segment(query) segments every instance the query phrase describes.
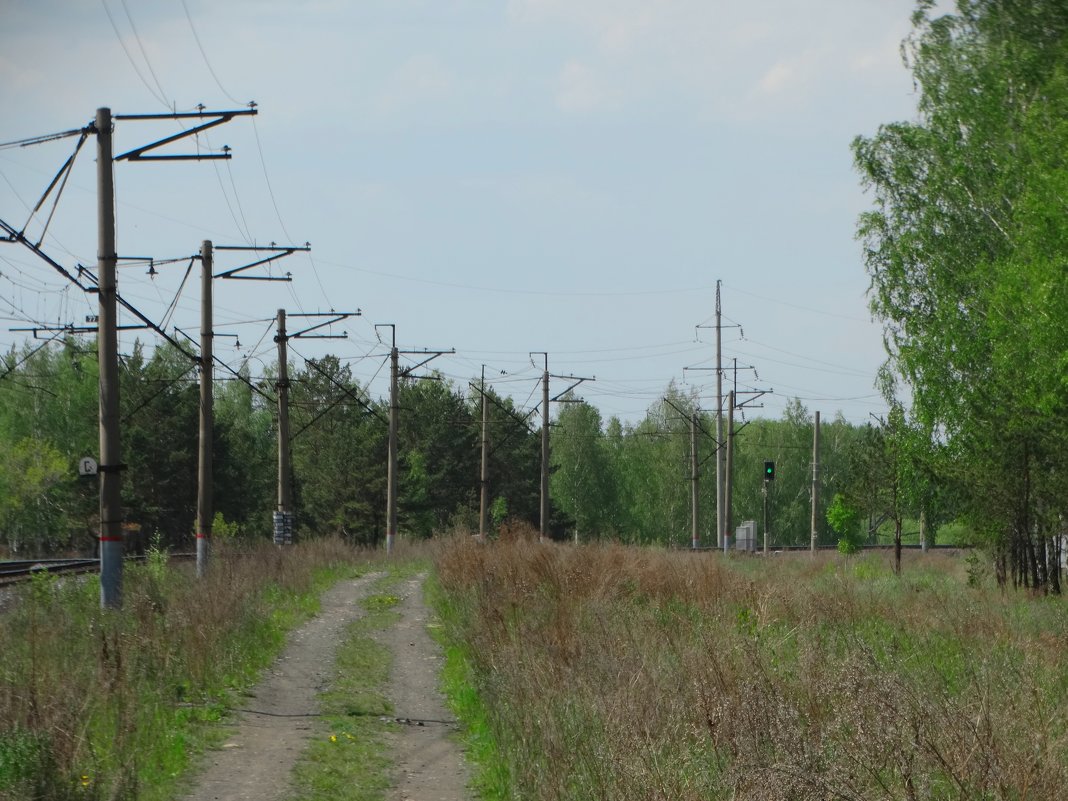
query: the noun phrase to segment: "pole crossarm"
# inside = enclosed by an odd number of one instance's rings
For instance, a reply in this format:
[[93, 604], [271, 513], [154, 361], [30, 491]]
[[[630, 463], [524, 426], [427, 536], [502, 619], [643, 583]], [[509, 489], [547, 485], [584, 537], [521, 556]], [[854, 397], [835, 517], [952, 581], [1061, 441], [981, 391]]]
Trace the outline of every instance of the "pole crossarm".
[[425, 355], [426, 357], [421, 361], [400, 371], [402, 377], [410, 377], [413, 372], [438, 357], [455, 353], [455, 349], [433, 351], [426, 349], [421, 350], [398, 350], [398, 355]]
[[111, 119], [135, 121], [159, 120], [203, 119], [208, 121], [189, 129], [134, 149], [115, 157], [114, 161], [167, 161], [231, 159], [229, 146], [224, 146], [222, 153], [192, 154], [144, 155], [163, 146], [228, 122], [237, 116], [253, 116], [259, 113], [254, 106], [250, 108], [242, 110], [182, 112], [167, 114], [147, 114], [113, 115]]
[[286, 340], [295, 339], [342, 339], [348, 337], [347, 331], [341, 334], [311, 334], [311, 332], [344, 320], [350, 317], [362, 315], [362, 311], [358, 309], [352, 312], [304, 313], [287, 315], [287, 318], [329, 318], [299, 331], [285, 336]]
[[566, 400], [561, 400], [566, 395], [582, 383], [588, 381], [595, 381], [596, 377], [578, 377], [571, 375], [566, 376], [550, 374], [550, 378], [564, 379], [573, 381], [573, 383], [562, 392], [551, 398], [549, 402], [583, 402], [582, 399]]
[[740, 409], [753, 408], [763, 408], [763, 404], [755, 404], [755, 401], [767, 394], [774, 394], [774, 389], [764, 390], [743, 391], [736, 394], [754, 395], [754, 397], [736, 403], [734, 407]]
[[[9, 328], [8, 330], [12, 332], [31, 332], [34, 339], [38, 339], [37, 332], [98, 333], [98, 326], [76, 326], [72, 323], [58, 326], [42, 326], [22, 328]], [[147, 330], [149, 325], [118, 325], [115, 330]]]
[[268, 246], [215, 246], [214, 251], [238, 251], [269, 252], [274, 254], [258, 260], [246, 265], [214, 274], [212, 278], [220, 278], [240, 280], [283, 281], [292, 281], [292, 275], [287, 273], [283, 276], [247, 276], [238, 274], [252, 268], [273, 262], [297, 252], [309, 252], [311, 248], [310, 243], [306, 243], [302, 246], [278, 246], [273, 243]]

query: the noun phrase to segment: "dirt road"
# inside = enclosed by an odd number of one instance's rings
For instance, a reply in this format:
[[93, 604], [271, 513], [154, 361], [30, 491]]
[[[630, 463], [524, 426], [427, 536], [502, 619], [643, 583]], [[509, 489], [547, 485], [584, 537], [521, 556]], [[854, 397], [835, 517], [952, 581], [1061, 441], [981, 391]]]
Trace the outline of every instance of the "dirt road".
[[[235, 731], [222, 748], [208, 755], [207, 764], [184, 801], [284, 801], [291, 796], [290, 773], [314, 732], [318, 710], [316, 694], [326, 686], [332, 671], [336, 646], [347, 624], [364, 613], [359, 601], [369, 593], [377, 574], [342, 582], [323, 595], [321, 613], [292, 634], [285, 650], [249, 698], [237, 720]], [[426, 632], [427, 611], [422, 601], [422, 575], [391, 589], [401, 600], [397, 607], [402, 619], [375, 637], [393, 653], [393, 668], [387, 693], [402, 724], [389, 743], [394, 757], [393, 788], [387, 796], [392, 801], [467, 801], [467, 775], [459, 745], [451, 735], [455, 728], [438, 692], [439, 649]]]

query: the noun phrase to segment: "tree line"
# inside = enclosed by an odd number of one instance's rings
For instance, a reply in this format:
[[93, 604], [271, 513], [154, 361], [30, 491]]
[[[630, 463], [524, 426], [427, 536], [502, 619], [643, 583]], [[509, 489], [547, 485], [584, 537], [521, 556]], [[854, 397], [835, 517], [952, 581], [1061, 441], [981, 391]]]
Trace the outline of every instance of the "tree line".
[[[672, 385], [637, 424], [602, 418], [596, 407], [580, 401], [562, 404], [551, 425], [551, 531], [556, 538], [612, 538], [628, 542], [688, 546], [691, 527], [690, 413], [699, 415], [700, 529], [703, 544], [715, 544], [714, 440], [714, 414], [697, 410], [697, 399]], [[47, 345], [36, 343], [6, 353], [0, 379], [0, 533], [9, 553], [91, 552], [97, 534], [97, 481], [77, 474], [78, 459], [97, 454], [98, 375], [94, 340], [71, 336]], [[299, 536], [339, 535], [354, 543], [376, 544], [385, 531], [388, 399], [372, 398], [340, 358], [328, 356], [290, 367], [290, 417], [294, 500]], [[199, 374], [187, 356], [164, 344], [149, 351], [139, 343], [120, 361], [124, 507], [128, 539], [134, 548], [155, 538], [174, 549], [190, 546], [196, 509]], [[399, 386], [399, 514], [402, 534], [422, 538], [452, 527], [478, 528], [482, 423], [479, 393], [437, 375], [436, 380], [402, 379]], [[217, 534], [269, 537], [277, 495], [277, 415], [273, 383], [276, 365], [263, 377], [215, 378], [214, 489]], [[799, 401], [792, 401], [781, 420], [753, 419], [736, 436], [733, 520], [762, 519], [762, 461], [775, 460], [778, 476], [769, 486], [774, 545], [807, 544], [809, 531], [812, 419]], [[539, 524], [540, 433], [508, 398], [487, 387], [490, 517], [495, 528], [509, 521]], [[870, 426], [853, 426], [839, 417], [823, 426], [821, 508], [850, 484], [850, 473], [861, 460], [857, 450], [870, 446]], [[826, 543], [838, 536], [827, 528]]]
[[884, 324], [889, 359], [884, 375], [884, 391], [893, 405], [894, 482], [899, 504], [913, 512], [944, 513], [935, 474], [954, 484], [955, 510], [994, 551], [998, 582], [1059, 592], [1068, 499], [1068, 284], [1066, 280], [1068, 167], [1068, 8], [1062, 0], [958, 0], [953, 14], [936, 14], [933, 0], [920, 1], [913, 16], [914, 31], [902, 48], [918, 94], [917, 120], [884, 124], [872, 137], [858, 137], [853, 146], [856, 166], [872, 198], [873, 207], [860, 218], [858, 230], [871, 283], [872, 310]]

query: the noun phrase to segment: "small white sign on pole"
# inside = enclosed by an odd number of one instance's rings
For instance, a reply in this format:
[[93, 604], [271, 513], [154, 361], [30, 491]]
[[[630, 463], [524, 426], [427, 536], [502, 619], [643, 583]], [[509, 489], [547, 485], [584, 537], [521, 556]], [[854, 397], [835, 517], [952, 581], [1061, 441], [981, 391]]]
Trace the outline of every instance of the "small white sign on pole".
[[98, 471], [98, 464], [96, 460], [91, 457], [84, 457], [79, 460], [79, 475], [86, 476], [97, 475]]

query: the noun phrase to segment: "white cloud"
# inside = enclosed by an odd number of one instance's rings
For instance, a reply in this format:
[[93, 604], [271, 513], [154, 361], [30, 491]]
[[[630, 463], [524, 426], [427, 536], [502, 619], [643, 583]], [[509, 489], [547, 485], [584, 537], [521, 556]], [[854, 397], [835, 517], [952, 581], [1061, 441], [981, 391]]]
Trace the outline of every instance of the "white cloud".
[[[897, 46], [908, 30], [910, 0], [881, 3], [858, 3], [854, 0], [831, 0], [816, 7], [791, 0], [756, 0], [747, 4], [721, 0], [509, 0], [509, 23], [524, 35], [558, 43], [561, 81], [568, 89], [565, 102], [558, 102], [559, 109], [634, 108], [671, 94], [681, 98], [701, 116], [740, 119], [765, 118], [778, 112], [776, 104], [788, 99], [793, 110], [799, 95], [810, 96], [841, 90], [843, 79], [870, 85], [898, 80], [904, 85]], [[580, 103], [607, 92], [607, 86], [616, 88], [610, 103]]]

